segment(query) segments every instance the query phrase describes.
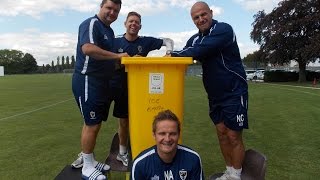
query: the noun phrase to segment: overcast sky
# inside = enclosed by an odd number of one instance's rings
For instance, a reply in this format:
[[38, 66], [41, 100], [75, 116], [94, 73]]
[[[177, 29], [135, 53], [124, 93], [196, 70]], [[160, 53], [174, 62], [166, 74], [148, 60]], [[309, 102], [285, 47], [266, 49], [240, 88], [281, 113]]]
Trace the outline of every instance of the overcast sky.
[[[0, 0], [0, 49], [13, 49], [20, 50], [25, 53], [31, 53], [36, 59], [38, 65], [47, 64], [51, 64], [52, 59], [56, 62], [58, 56], [70, 56], [75, 55], [77, 39], [78, 27], [81, 22], [87, 18], [96, 14], [99, 10], [100, 0]], [[116, 35], [123, 34], [125, 29], [123, 24], [126, 16], [129, 11], [138, 11], [142, 16], [142, 28], [140, 31], [140, 35], [160, 37], [168, 37], [174, 40], [175, 44], [175, 49], [181, 49], [189, 37], [197, 31], [190, 17], [190, 7], [197, 1], [191, 0], [123, 0], [120, 14], [118, 20], [111, 25], [114, 30]], [[279, 0], [206, 0], [214, 14], [214, 19], [228, 23], [232, 25], [237, 37], [241, 55], [243, 57], [252, 52], [258, 49], [258, 45], [253, 43], [249, 36], [252, 29], [253, 15], [260, 10], [264, 10], [268, 13], [274, 8], [278, 6]], [[162, 56], [164, 53], [164, 49], [150, 53], [149, 56]]]

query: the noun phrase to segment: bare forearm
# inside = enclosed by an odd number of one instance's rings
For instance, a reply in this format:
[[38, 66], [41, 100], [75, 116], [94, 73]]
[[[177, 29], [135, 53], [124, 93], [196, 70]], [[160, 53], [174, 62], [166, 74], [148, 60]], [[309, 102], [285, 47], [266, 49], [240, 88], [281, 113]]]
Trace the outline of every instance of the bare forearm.
[[82, 50], [84, 54], [89, 56], [97, 60], [119, 60], [122, 58], [120, 57], [126, 56], [126, 53], [119, 53], [121, 54], [114, 53], [110, 51], [104, 50], [95, 45], [87, 43], [82, 46]]

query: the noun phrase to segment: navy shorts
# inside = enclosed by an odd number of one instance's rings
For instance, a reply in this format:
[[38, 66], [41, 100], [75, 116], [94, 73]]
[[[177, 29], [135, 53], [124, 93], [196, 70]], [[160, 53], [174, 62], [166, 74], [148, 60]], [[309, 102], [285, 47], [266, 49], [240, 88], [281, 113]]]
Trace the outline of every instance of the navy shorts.
[[247, 93], [242, 95], [228, 98], [229, 99], [219, 100], [209, 98], [209, 105], [210, 111], [209, 115], [215, 125], [221, 122], [224, 122], [225, 126], [232, 130], [236, 131], [240, 131], [243, 129], [248, 129], [248, 118], [247, 114], [248, 104], [248, 95]]
[[107, 120], [109, 111], [110, 105], [112, 101], [112, 95], [111, 90], [109, 86], [109, 78], [98, 78], [86, 75], [74, 73], [72, 81], [72, 88], [75, 99], [83, 117], [86, 125], [95, 125]]
[[124, 72], [124, 70], [116, 73], [114, 75], [110, 83], [112, 93], [112, 97], [114, 101], [114, 103], [113, 116], [119, 118], [128, 118], [128, 96], [127, 77], [127, 73]]
[[128, 118], [128, 89], [120, 88], [122, 89], [116, 88], [112, 88], [113, 96], [114, 103], [113, 116], [119, 118]]

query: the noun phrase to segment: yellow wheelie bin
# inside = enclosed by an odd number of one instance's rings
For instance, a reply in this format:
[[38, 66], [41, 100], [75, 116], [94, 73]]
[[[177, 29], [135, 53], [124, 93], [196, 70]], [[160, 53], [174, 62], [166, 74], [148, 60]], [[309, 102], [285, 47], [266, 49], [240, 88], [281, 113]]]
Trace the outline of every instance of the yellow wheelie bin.
[[[129, 124], [131, 151], [132, 157], [133, 159], [143, 150], [155, 144], [152, 134], [152, 124], [154, 117], [160, 111], [168, 109], [175, 113], [182, 123], [184, 106], [184, 79], [187, 66], [193, 62], [191, 57], [123, 57], [121, 63], [125, 65], [126, 72], [128, 73], [128, 85], [129, 107]], [[179, 143], [182, 143], [182, 136], [180, 136]]]

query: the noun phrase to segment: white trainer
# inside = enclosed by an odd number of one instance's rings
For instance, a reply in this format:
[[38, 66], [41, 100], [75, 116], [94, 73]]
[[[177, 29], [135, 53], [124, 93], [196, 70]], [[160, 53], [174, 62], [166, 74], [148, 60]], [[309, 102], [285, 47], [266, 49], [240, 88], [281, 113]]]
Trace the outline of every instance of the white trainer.
[[235, 175], [231, 174], [226, 170], [223, 175], [215, 179], [218, 180], [241, 180], [241, 178]]
[[126, 153], [123, 155], [121, 155], [120, 153], [118, 154], [116, 159], [119, 161], [121, 161], [124, 166], [128, 166], [128, 153]]
[[238, 176], [233, 174], [229, 174], [229, 179], [232, 180], [241, 180], [241, 177]]
[[78, 157], [71, 165], [72, 168], [78, 169], [83, 167], [83, 159], [81, 151], [78, 155]]
[[227, 171], [225, 171], [223, 175], [215, 179], [218, 180], [229, 180], [229, 175]]

